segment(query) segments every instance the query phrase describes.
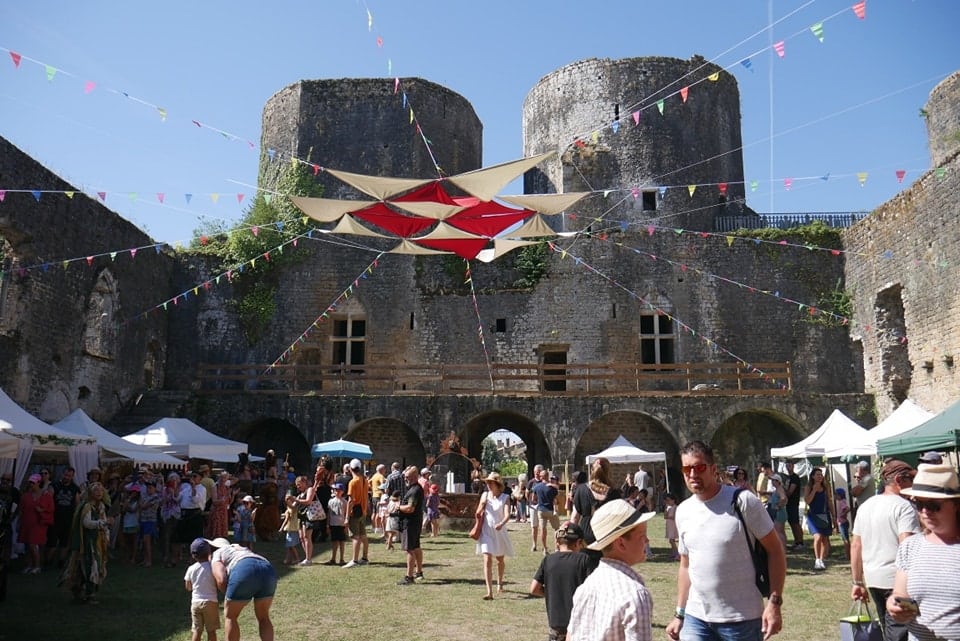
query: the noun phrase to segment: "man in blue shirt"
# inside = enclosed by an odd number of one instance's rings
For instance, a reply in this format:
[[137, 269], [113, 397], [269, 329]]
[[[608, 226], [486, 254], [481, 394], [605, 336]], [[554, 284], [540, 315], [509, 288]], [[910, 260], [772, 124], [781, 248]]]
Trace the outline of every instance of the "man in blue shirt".
[[540, 483], [534, 486], [533, 491], [537, 498], [537, 516], [544, 555], [549, 554], [547, 543], [547, 522], [551, 525], [555, 533], [558, 529], [560, 524], [556, 511], [556, 501], [559, 493], [558, 478], [554, 475], [548, 475], [548, 471], [544, 470], [540, 474]]

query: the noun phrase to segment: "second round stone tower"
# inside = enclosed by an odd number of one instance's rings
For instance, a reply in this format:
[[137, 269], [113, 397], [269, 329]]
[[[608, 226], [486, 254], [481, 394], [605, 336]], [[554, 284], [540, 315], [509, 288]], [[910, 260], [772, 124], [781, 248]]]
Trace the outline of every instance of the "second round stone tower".
[[554, 150], [559, 152], [557, 159], [526, 175], [525, 190], [529, 193], [608, 191], [604, 197], [594, 196], [578, 207], [579, 216], [555, 224], [571, 231], [591, 225], [599, 227], [594, 218], [603, 217], [602, 226], [659, 224], [690, 229], [713, 230], [713, 216], [750, 214], [744, 205], [745, 196], [738, 87], [733, 76], [696, 55], [689, 60], [660, 57], [582, 60], [561, 68], [542, 78], [526, 97], [523, 107], [524, 156]]

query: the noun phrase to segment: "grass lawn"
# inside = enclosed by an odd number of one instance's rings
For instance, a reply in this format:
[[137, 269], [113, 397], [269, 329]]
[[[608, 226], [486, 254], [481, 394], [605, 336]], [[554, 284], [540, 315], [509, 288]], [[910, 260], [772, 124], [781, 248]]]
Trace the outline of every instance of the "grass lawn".
[[[532, 640], [546, 638], [546, 618], [543, 600], [527, 597], [530, 581], [543, 555], [530, 550], [529, 524], [509, 524], [516, 555], [507, 559], [505, 594], [490, 602], [481, 600], [484, 592], [480, 557], [475, 556], [474, 543], [462, 532], [445, 532], [437, 539], [424, 538], [425, 583], [406, 587], [395, 585], [405, 572], [403, 551], [386, 551], [378, 539], [371, 539], [370, 566], [348, 569], [319, 565], [291, 570], [280, 564], [284, 553], [279, 543], [259, 543], [255, 550], [273, 560], [281, 577], [272, 612], [278, 640], [357, 641], [393, 638], [414, 641]], [[175, 569], [131, 567], [114, 559], [98, 605], [72, 604], [69, 592], [57, 588], [55, 572], [48, 571], [34, 577], [11, 573], [7, 601], [0, 604], [0, 639], [161, 641], [190, 639], [189, 595], [183, 588], [182, 578], [186, 563]], [[837, 638], [837, 620], [848, 612], [850, 586], [849, 570], [836, 539], [827, 572], [813, 572], [812, 552], [789, 553], [784, 613], [784, 630], [777, 638], [783, 641], [807, 641]], [[649, 526], [655, 557], [638, 567], [654, 597], [654, 638], [666, 639], [663, 629], [675, 610], [676, 563], [670, 561], [662, 517], [656, 517]], [[241, 621], [243, 639], [258, 639], [252, 606], [245, 608]], [[318, 546], [314, 560], [321, 562], [329, 558], [327, 546]]]

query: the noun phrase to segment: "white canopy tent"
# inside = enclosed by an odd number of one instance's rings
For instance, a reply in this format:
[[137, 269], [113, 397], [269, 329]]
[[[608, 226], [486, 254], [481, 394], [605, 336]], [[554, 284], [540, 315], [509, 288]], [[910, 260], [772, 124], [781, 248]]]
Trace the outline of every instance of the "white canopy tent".
[[[67, 453], [72, 461], [76, 456], [82, 458], [97, 450], [91, 437], [81, 437], [54, 427], [35, 417], [16, 403], [0, 389], [0, 432], [7, 436], [15, 437], [17, 441], [17, 450], [14, 455], [0, 458], [0, 471], [6, 472], [14, 469], [14, 460], [21, 461], [21, 465], [16, 465], [16, 472], [14, 482], [17, 487], [21, 485], [34, 451], [56, 452]], [[6, 449], [11, 449], [8, 442]]]
[[839, 410], [834, 410], [828, 418], [815, 432], [798, 442], [784, 447], [770, 448], [771, 457], [784, 459], [817, 458], [828, 456], [830, 452], [841, 452], [836, 456], [870, 456], [876, 449], [865, 443], [867, 431]]
[[[79, 436], [88, 436], [95, 439], [100, 449], [100, 460], [107, 461], [116, 458], [133, 460], [137, 464], [173, 466], [182, 466], [184, 461], [149, 447], [134, 444], [107, 430], [95, 422], [82, 409], [78, 409], [54, 424], [55, 427]], [[86, 470], [82, 471], [77, 467], [77, 474], [79, 478], [85, 478]]]
[[[605, 458], [613, 464], [653, 462], [661, 462], [666, 468], [666, 456], [664, 452], [649, 452], [635, 446], [621, 434], [607, 449], [595, 454], [587, 455], [586, 462], [588, 466], [595, 460], [599, 458]], [[669, 475], [666, 475], [667, 483], [667, 489], [669, 492]]]
[[[934, 414], [924, 409], [909, 399], [905, 399], [898, 408], [885, 419], [874, 427], [861, 435], [861, 440], [848, 443], [823, 452], [829, 459], [853, 454], [854, 456], [863, 455], [876, 456], [877, 452], [876, 443], [881, 439], [896, 436], [912, 429], [932, 418]], [[868, 450], [868, 454], [862, 453]]]
[[221, 462], [237, 461], [239, 454], [248, 452], [247, 444], [227, 439], [205, 430], [188, 419], [182, 418], [165, 418], [137, 432], [124, 436], [123, 440], [136, 445], [146, 446], [177, 457], [208, 459]]

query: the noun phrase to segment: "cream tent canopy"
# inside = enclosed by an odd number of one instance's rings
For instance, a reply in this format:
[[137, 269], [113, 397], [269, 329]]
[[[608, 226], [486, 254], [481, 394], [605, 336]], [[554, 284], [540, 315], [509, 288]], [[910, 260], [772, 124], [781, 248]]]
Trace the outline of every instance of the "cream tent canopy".
[[815, 432], [798, 442], [784, 447], [770, 449], [772, 458], [796, 459], [801, 458], [817, 458], [828, 456], [828, 452], [835, 456], [870, 456], [875, 449], [864, 442], [867, 431], [840, 411], [835, 409], [828, 418]]
[[[416, 179], [370, 176], [330, 169], [324, 170], [376, 200], [345, 200], [291, 196], [291, 201], [310, 218], [323, 223], [337, 223], [333, 228], [320, 231], [335, 234], [351, 234], [372, 237], [400, 238], [400, 242], [389, 252], [405, 254], [453, 253], [470, 260], [483, 254], [483, 260], [489, 260], [525, 243], [528, 238], [540, 239], [558, 235], [542, 221], [541, 215], [556, 215], [585, 197], [589, 193], [538, 194], [495, 197], [501, 188], [524, 172], [555, 154], [551, 152], [440, 179]], [[452, 196], [445, 186], [453, 186], [471, 194], [465, 197]], [[496, 245], [496, 240], [510, 239], [513, 243]]]
[[137, 445], [150, 447], [165, 453], [184, 458], [197, 458], [225, 462], [237, 460], [239, 454], [247, 452], [247, 444], [223, 438], [202, 428], [186, 418], [165, 418], [137, 432], [124, 436], [124, 440]]
[[182, 460], [149, 447], [136, 445], [108, 431], [95, 422], [82, 409], [78, 409], [54, 424], [55, 427], [76, 435], [96, 439], [97, 444], [101, 450], [101, 460], [110, 460], [111, 455], [117, 458], [128, 459], [132, 460], [136, 463], [143, 463], [153, 465], [183, 465]]

